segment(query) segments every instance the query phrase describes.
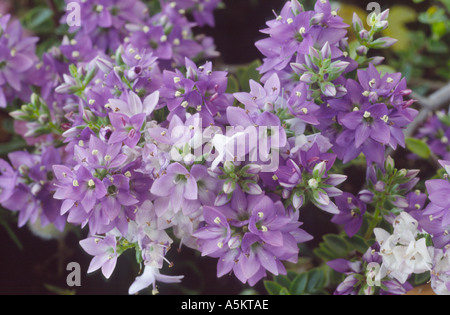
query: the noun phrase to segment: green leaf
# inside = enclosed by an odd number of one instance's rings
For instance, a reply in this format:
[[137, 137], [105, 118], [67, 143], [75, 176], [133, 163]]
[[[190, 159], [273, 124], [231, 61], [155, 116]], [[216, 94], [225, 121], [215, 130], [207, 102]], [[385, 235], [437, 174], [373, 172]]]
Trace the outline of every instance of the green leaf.
[[13, 137], [13, 139], [12, 140], [5, 143], [0, 144], [0, 156], [4, 156], [11, 152], [16, 151], [23, 149], [27, 147], [27, 145], [24, 139], [20, 137]]
[[424, 284], [430, 279], [430, 272], [429, 271], [419, 274], [414, 274], [413, 285], [416, 286]]
[[290, 295], [290, 293], [287, 288], [283, 287], [280, 291], [279, 295]]
[[51, 292], [56, 294], [59, 295], [75, 295], [76, 291], [74, 290], [62, 288], [49, 284], [43, 283], [44, 287]]
[[246, 92], [244, 91], [249, 92], [250, 91], [250, 87], [249, 82], [251, 80], [258, 82], [260, 81], [260, 75], [258, 70], [257, 69], [261, 64], [261, 60], [256, 60], [246, 66], [238, 68], [237, 72], [237, 76], [239, 84], [241, 88], [241, 91]]
[[292, 282], [289, 288], [289, 291], [293, 294], [301, 295], [304, 294], [308, 280], [308, 273], [306, 272], [303, 273], [298, 275]]
[[323, 236], [323, 239], [329, 249], [330, 248], [335, 254], [339, 255], [339, 257], [345, 257], [348, 251], [348, 246], [344, 239], [338, 235], [334, 234], [328, 234]]
[[369, 244], [367, 244], [366, 240], [362, 237], [358, 235], [354, 235], [352, 238], [346, 237], [344, 238], [347, 243], [349, 244], [350, 248], [352, 248], [359, 252], [359, 253], [364, 254], [367, 250], [369, 248]]
[[52, 20], [53, 14], [54, 14], [52, 10], [45, 6], [39, 6], [31, 9], [27, 11], [21, 19], [21, 21], [25, 28], [31, 30], [35, 33], [48, 33], [54, 30], [54, 25]]
[[424, 159], [428, 159], [431, 155], [431, 151], [428, 145], [423, 141], [419, 139], [413, 138], [407, 138], [405, 141], [407, 148], [413, 153]]
[[270, 295], [279, 295], [282, 290], [282, 289], [286, 289], [284, 287], [274, 281], [272, 281], [266, 280], [268, 281], [264, 281], [264, 285], [267, 291]]
[[235, 76], [230, 74], [229, 76], [228, 74], [228, 81], [226, 93], [230, 93], [230, 94], [234, 93], [239, 92], [239, 83]]
[[326, 279], [324, 273], [322, 269], [315, 268], [315, 269], [310, 270], [308, 273], [308, 281], [306, 290], [310, 293], [314, 293], [317, 289], [318, 290], [322, 289]]
[[286, 276], [284, 275], [280, 275], [276, 277], [275, 276], [275, 281], [279, 284], [284, 287], [289, 288], [291, 284], [291, 280]]
[[324, 261], [327, 261], [332, 260], [336, 258], [334, 254], [326, 248], [325, 248], [322, 246], [318, 247], [320, 248], [315, 248], [313, 251], [315, 255]]

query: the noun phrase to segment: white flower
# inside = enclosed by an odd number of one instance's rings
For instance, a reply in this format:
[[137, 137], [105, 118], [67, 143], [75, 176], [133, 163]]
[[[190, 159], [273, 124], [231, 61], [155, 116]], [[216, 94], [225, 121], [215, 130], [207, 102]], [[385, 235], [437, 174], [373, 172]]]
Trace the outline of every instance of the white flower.
[[450, 272], [449, 274], [450, 266], [450, 257], [448, 253], [444, 253], [442, 249], [435, 249], [434, 253], [433, 262], [433, 267], [431, 273], [431, 286], [434, 292], [439, 295], [450, 295]]
[[138, 276], [130, 287], [129, 290], [129, 294], [135, 294], [153, 284], [153, 288], [152, 292], [155, 294], [158, 292], [156, 288], [156, 281], [167, 283], [176, 283], [180, 282], [183, 276], [171, 276], [161, 275], [159, 269], [149, 266], [145, 266], [144, 270], [141, 276]]
[[393, 223], [394, 230], [394, 234], [399, 236], [399, 242], [406, 245], [411, 241], [415, 240], [418, 232], [417, 227], [418, 229], [418, 222], [410, 215], [406, 212], [401, 212], [399, 216], [396, 217]]
[[418, 225], [417, 221], [406, 212], [402, 212], [394, 221], [394, 232], [392, 235], [380, 228], [374, 229], [376, 239], [380, 246], [380, 255], [383, 257], [382, 272], [388, 274], [402, 283], [406, 281], [410, 274], [415, 273], [422, 273], [431, 269], [432, 259], [430, 254], [431, 248], [427, 248], [425, 238], [416, 239], [418, 233], [417, 229]]

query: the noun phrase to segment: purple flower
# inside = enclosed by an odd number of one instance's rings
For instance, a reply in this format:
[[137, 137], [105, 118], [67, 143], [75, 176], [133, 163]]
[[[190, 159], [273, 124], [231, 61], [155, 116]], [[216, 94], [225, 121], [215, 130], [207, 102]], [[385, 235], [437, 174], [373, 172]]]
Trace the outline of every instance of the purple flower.
[[12, 195], [17, 184], [18, 172], [14, 171], [14, 170], [9, 163], [2, 159], [0, 159], [0, 203], [7, 201]]
[[150, 191], [154, 195], [160, 197], [155, 202], [156, 212], [158, 216], [162, 216], [169, 208], [175, 213], [182, 209], [184, 214], [188, 214], [198, 206], [198, 190], [196, 178], [180, 163], [171, 163], [160, 177], [155, 180]]
[[130, 148], [134, 148], [140, 140], [141, 136], [140, 130], [145, 120], [145, 114], [143, 113], [135, 115], [129, 117], [123, 114], [115, 113], [110, 113], [109, 118], [112, 126], [114, 130], [110, 136], [108, 143], [111, 144], [122, 143], [130, 147]]
[[233, 204], [220, 207], [204, 207], [205, 226], [201, 228], [194, 234], [198, 239], [202, 254], [219, 258], [217, 274], [218, 278], [231, 271], [244, 283], [248, 281], [249, 285], [253, 285], [266, 275], [266, 270], [276, 275], [281, 274], [286, 274], [286, 270], [281, 261], [286, 260], [294, 263], [298, 258], [298, 243], [310, 240], [311, 236], [299, 228], [298, 216], [292, 215], [290, 210], [286, 210], [280, 201], [274, 202], [266, 195], [257, 195], [246, 198], [237, 209], [233, 208]]
[[110, 221], [114, 221], [118, 216], [123, 207], [129, 207], [137, 204], [140, 201], [130, 193], [130, 179], [123, 175], [117, 174], [103, 180], [104, 186], [106, 187], [107, 193], [104, 198], [100, 202], [102, 206], [102, 211], [107, 214]]
[[291, 113], [305, 122], [314, 125], [318, 125], [319, 122], [314, 113], [321, 108], [313, 102], [308, 99], [308, 94], [307, 85], [304, 83], [300, 83], [293, 89], [290, 97], [288, 101], [288, 106]]
[[350, 261], [340, 258], [326, 262], [328, 265], [337, 272], [345, 274], [345, 278], [336, 288], [334, 294], [339, 295], [374, 294], [380, 286], [379, 293], [383, 295], [403, 295], [413, 287], [407, 282], [401, 284], [397, 279], [392, 279], [388, 276], [381, 279], [377, 279], [381, 275], [380, 266], [382, 262], [382, 258], [378, 253], [378, 244], [376, 244], [372, 247], [369, 247], [363, 256], [361, 261]]
[[361, 226], [363, 221], [363, 217], [366, 209], [366, 205], [356, 197], [349, 193], [344, 192], [342, 195], [335, 197], [336, 206], [337, 206], [339, 210], [339, 214], [334, 215], [331, 221], [337, 224], [344, 224], [344, 228], [346, 232], [349, 237], [353, 237], [357, 233]]
[[157, 106], [159, 99], [159, 91], [154, 92], [146, 97], [142, 102], [138, 95], [132, 91], [129, 93], [127, 93], [127, 97], [126, 101], [121, 99], [109, 99], [109, 105], [113, 113], [123, 114], [131, 118], [136, 115], [142, 114], [143, 113], [147, 116], [149, 116]]
[[109, 279], [115, 268], [117, 261], [118, 254], [116, 250], [116, 237], [112, 235], [108, 235], [104, 238], [96, 237], [90, 237], [79, 242], [82, 248], [90, 255], [94, 256], [90, 263], [87, 273], [91, 273], [101, 268], [103, 275], [108, 279]]
[[107, 192], [104, 184], [89, 171], [86, 167], [79, 165], [75, 168], [73, 170], [63, 165], [54, 165], [53, 168], [55, 175], [58, 181], [55, 186], [57, 187], [53, 198], [60, 200], [64, 200], [62, 205], [61, 212], [63, 214], [74, 207], [76, 208], [80, 208], [88, 213], [92, 210], [99, 200], [105, 196]]
[[27, 223], [34, 223], [38, 222], [43, 227], [52, 224], [60, 231], [64, 230], [66, 217], [60, 215], [59, 210], [61, 206], [61, 201], [53, 199], [53, 180], [52, 165], [61, 162], [60, 152], [51, 146], [43, 150], [42, 155], [33, 154], [23, 151], [13, 152], [7, 155], [12, 164], [13, 169], [4, 161], [0, 159], [0, 169], [2, 181], [2, 185], [0, 185], [0, 201], [3, 207], [12, 211], [19, 211], [18, 222], [19, 227], [23, 226]]
[[22, 83], [27, 83], [26, 73], [37, 63], [38, 59], [35, 53], [35, 47], [38, 37], [28, 37], [24, 36], [22, 26], [18, 20], [11, 20], [11, 15], [5, 15], [0, 18], [0, 104], [0, 108], [7, 106], [7, 103], [17, 96], [21, 97], [25, 100], [30, 93], [26, 94], [27, 87]]
[[[81, 19], [80, 26], [74, 26], [70, 27], [69, 32], [78, 32], [78, 35], [86, 35], [90, 37], [92, 41], [96, 43], [96, 46], [105, 51], [109, 50], [114, 50], [118, 48], [120, 44], [128, 33], [125, 28], [125, 24], [130, 23], [138, 24], [142, 23], [148, 10], [143, 2], [136, 0], [87, 0], [77, 0], [75, 1], [80, 7]], [[62, 18], [62, 23], [67, 23], [67, 15]], [[68, 3], [71, 1], [65, 1]]]
[[387, 107], [383, 104], [374, 104], [376, 105], [363, 106], [362, 108], [347, 114], [340, 118], [340, 123], [350, 130], [354, 130], [355, 140], [355, 145], [358, 149], [369, 137], [374, 140], [383, 144], [388, 144], [390, 139], [390, 131], [387, 122], [389, 120]]
[[[423, 229], [433, 236], [433, 243], [436, 248], [447, 248], [450, 243], [450, 236], [449, 232], [450, 224], [450, 203], [448, 197], [448, 193], [450, 193], [450, 183], [447, 178], [445, 179], [434, 179], [426, 181], [425, 183], [428, 194], [429, 203], [424, 210], [422, 214], [423, 218], [419, 222]], [[443, 166], [448, 170], [449, 161], [440, 161]]]
[[127, 157], [121, 153], [122, 145], [119, 143], [112, 144], [108, 144], [99, 139], [95, 136], [91, 135], [88, 146], [84, 143], [81, 139], [76, 147], [75, 145], [75, 157], [78, 163], [87, 167], [91, 169], [115, 169], [123, 165]]
[[175, 114], [181, 117], [185, 116], [186, 111], [195, 112], [199, 112], [201, 116], [207, 119], [215, 116], [219, 111], [224, 112], [225, 108], [233, 103], [229, 94], [225, 93], [227, 88], [227, 73], [223, 71], [212, 71], [212, 63], [210, 62], [198, 67], [190, 59], [186, 58], [185, 63], [187, 70], [185, 75], [181, 73], [177, 68], [175, 72], [167, 70], [163, 72], [163, 87], [161, 90], [161, 97], [167, 101], [167, 108], [171, 111], [171, 115]]
[[273, 111], [275, 103], [281, 92], [280, 81], [277, 74], [273, 74], [265, 83], [263, 88], [260, 84], [253, 80], [249, 80], [250, 89], [250, 93], [244, 92], [237, 92], [232, 95], [240, 102], [245, 105], [245, 109], [252, 113], [257, 110], [266, 111]]

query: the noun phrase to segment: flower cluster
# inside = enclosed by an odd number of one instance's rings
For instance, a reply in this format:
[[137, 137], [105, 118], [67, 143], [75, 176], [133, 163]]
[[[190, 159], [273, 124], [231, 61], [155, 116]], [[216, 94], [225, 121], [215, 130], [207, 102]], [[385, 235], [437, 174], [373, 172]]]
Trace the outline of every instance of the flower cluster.
[[37, 65], [38, 59], [35, 52], [38, 38], [29, 36], [25, 33], [19, 21], [14, 19], [9, 15], [0, 15], [0, 108], [4, 108], [16, 98], [18, 97], [25, 101], [28, 99], [31, 93], [30, 86], [33, 82], [34, 69]]
[[[396, 201], [399, 214], [393, 218], [392, 213], [388, 219], [392, 227], [392, 233], [382, 228], [373, 228], [376, 242], [371, 249], [370, 257], [377, 259], [367, 260], [367, 252], [362, 261], [349, 261], [342, 259], [338, 259], [328, 262], [333, 269], [347, 275], [346, 279], [337, 287], [335, 294], [349, 294], [361, 292], [365, 294], [374, 294], [378, 287], [381, 293], [401, 294], [412, 288], [409, 282], [414, 274], [430, 273], [431, 288], [438, 294], [450, 294], [449, 286], [450, 286], [448, 271], [449, 227], [448, 222], [445, 218], [448, 214], [448, 199], [446, 195], [449, 191], [447, 173], [444, 179], [433, 179], [425, 182], [430, 202], [425, 206], [427, 195], [418, 190], [408, 193], [404, 198]], [[445, 170], [449, 172], [450, 161], [440, 161]], [[380, 190], [385, 192], [386, 186]], [[367, 266], [361, 269], [361, 264]]]
[[[160, 1], [158, 10], [152, 11], [140, 0], [75, 0], [81, 9], [81, 24], [70, 28], [59, 45], [44, 53], [39, 64], [33, 54], [35, 38], [23, 38], [16, 24], [6, 27], [9, 17], [0, 19], [0, 48], [5, 46], [4, 62], [0, 59], [0, 92], [13, 88], [19, 93], [26, 70], [34, 68], [31, 85], [36, 88], [21, 107], [9, 113], [17, 120], [16, 129], [35, 150], [9, 153], [8, 161], [0, 160], [0, 204], [6, 209], [19, 212], [19, 227], [27, 223], [54, 224], [60, 231], [68, 224], [83, 228], [87, 235], [79, 244], [92, 258], [88, 272], [100, 270], [107, 279], [111, 276], [121, 255], [128, 250], [134, 250], [142, 272], [130, 286], [129, 293], [134, 294], [150, 286], [157, 292], [156, 282], [179, 283], [184, 276], [166, 276], [163, 267], [175, 265], [166, 256], [173, 245], [185, 246], [217, 260], [217, 277], [232, 273], [239, 280], [252, 286], [270, 275], [287, 275], [286, 262], [297, 263], [301, 254], [299, 244], [309, 242], [314, 236], [301, 228], [303, 211], [321, 211], [350, 238], [361, 239], [364, 244], [375, 235], [376, 242], [367, 246], [361, 261], [331, 260], [328, 265], [347, 276], [335, 292], [341, 294], [372, 293], [381, 285], [381, 293], [402, 294], [411, 288], [407, 280], [411, 274], [430, 271], [436, 292], [447, 293], [449, 228], [448, 178], [426, 181], [431, 203], [425, 207], [427, 195], [413, 190], [419, 180], [417, 170], [395, 169], [392, 158], [385, 157], [386, 149], [405, 145], [404, 130], [417, 114], [401, 73], [384, 73], [377, 67], [382, 61], [382, 57], [369, 57], [368, 50], [386, 48], [396, 41], [376, 35], [387, 27], [388, 10], [370, 17], [370, 30], [365, 30], [360, 19], [355, 15], [351, 26], [345, 24], [327, 0], [318, 0], [312, 10], [305, 10], [297, 0], [289, 0], [262, 32], [268, 36], [255, 44], [264, 57], [258, 70], [262, 80], [250, 79], [248, 91], [230, 90], [229, 72], [215, 69], [211, 58], [217, 57], [213, 39], [193, 31], [194, 27], [215, 24], [213, 13], [221, 2], [217, 0]], [[360, 159], [366, 171], [365, 187], [353, 194], [340, 186], [347, 180], [346, 165]], [[357, 45], [348, 45], [348, 28], [357, 34]], [[380, 228], [382, 222], [394, 225], [392, 233]], [[450, 163], [442, 162], [447, 171]]]
[[435, 156], [441, 159], [446, 160], [450, 160], [450, 148], [449, 144], [450, 130], [450, 117], [447, 112], [443, 111], [438, 111], [429, 117], [422, 126], [421, 125], [417, 132], [414, 136], [419, 139], [423, 139], [426, 143]]
[[408, 282], [402, 283], [394, 278], [384, 277], [380, 277], [381, 264], [383, 260], [379, 252], [379, 245], [375, 244], [374, 246], [368, 248], [360, 261], [349, 261], [345, 259], [337, 259], [327, 262], [330, 267], [337, 272], [345, 274], [345, 278], [336, 288], [334, 292], [335, 295], [356, 295], [358, 294], [371, 295], [375, 293], [377, 287], [381, 287], [379, 293], [382, 295], [397, 295], [404, 294], [413, 287]]

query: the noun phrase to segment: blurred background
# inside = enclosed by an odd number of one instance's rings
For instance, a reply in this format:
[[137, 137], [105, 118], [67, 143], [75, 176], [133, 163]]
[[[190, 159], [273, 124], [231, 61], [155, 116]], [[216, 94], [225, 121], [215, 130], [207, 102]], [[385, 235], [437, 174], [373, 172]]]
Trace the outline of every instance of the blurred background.
[[[0, 294], [127, 294], [128, 288], [139, 271], [133, 252], [126, 252], [119, 260], [115, 271], [108, 281], [100, 273], [86, 274], [91, 258], [79, 247], [78, 242], [83, 236], [84, 231], [77, 229], [70, 230], [61, 238], [44, 239], [37, 236], [41, 232], [34, 227], [18, 229], [14, 214], [0, 208]], [[450, 78], [449, 37], [450, 0], [423, 1], [419, 0], [401, 0], [397, 1], [378, 1], [382, 10], [390, 9], [389, 26], [384, 35], [398, 39], [397, 44], [382, 53], [386, 59], [385, 66], [404, 75], [408, 80], [409, 86], [418, 95], [426, 95], [447, 84]], [[253, 43], [265, 36], [258, 31], [265, 27], [265, 22], [274, 17], [273, 11], [278, 13], [284, 4], [285, 0], [224, 0], [225, 7], [215, 12], [216, 28], [204, 27], [198, 31], [214, 37], [217, 49], [222, 54], [214, 63], [215, 67], [231, 69], [257, 61], [261, 56]], [[243, 285], [232, 275], [216, 279], [216, 260], [205, 257], [185, 247], [178, 251], [176, 244], [167, 257], [176, 264], [170, 269], [164, 268], [167, 273], [173, 275], [184, 274], [185, 278], [180, 285], [167, 285], [160, 283], [158, 287], [161, 294], [267, 294], [262, 283], [253, 288]], [[41, 38], [40, 53], [58, 43], [59, 17], [54, 12], [65, 5], [60, 1], [30, 0], [0, 0], [0, 13], [10, 13], [20, 19], [24, 27]], [[328, 216], [324, 212], [305, 209], [302, 214], [303, 228], [316, 237], [300, 251], [308, 258], [308, 247], [315, 247], [325, 233], [333, 232], [334, 226], [323, 224], [327, 219], [321, 220], [320, 216]], [[6, 114], [0, 111], [0, 158], [22, 143], [13, 133], [12, 123]], [[365, 10], [369, 1], [354, 0], [334, 2], [340, 9], [338, 13], [350, 26], [353, 12], [357, 12], [364, 22], [369, 11]], [[68, 262], [78, 262], [81, 267], [81, 286], [72, 288], [66, 286], [66, 278], [69, 273], [66, 269]], [[346, 184], [343, 190], [351, 191], [362, 184], [363, 177]], [[315, 1], [303, 0], [302, 4], [308, 9], [313, 8]], [[399, 161], [405, 167], [410, 167], [407, 160]], [[305, 258], [305, 266], [314, 262]], [[395, 154], [405, 154], [401, 150]]]

